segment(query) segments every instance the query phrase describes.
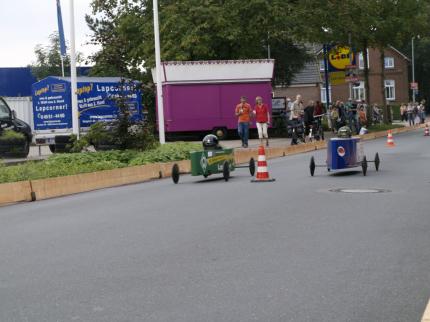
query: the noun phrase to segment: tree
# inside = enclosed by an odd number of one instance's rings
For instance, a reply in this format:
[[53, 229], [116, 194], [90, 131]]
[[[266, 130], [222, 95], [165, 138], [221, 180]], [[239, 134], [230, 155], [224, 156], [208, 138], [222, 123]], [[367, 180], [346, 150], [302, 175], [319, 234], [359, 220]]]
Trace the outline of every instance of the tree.
[[[293, 1], [279, 0], [251, 0], [246, 2], [239, 0], [185, 0], [181, 1], [164, 0], [160, 2], [160, 27], [162, 60], [217, 60], [240, 59], [260, 59], [267, 58], [269, 44], [276, 63], [275, 74], [276, 81], [281, 84], [287, 84], [297, 70], [301, 68], [308, 58], [305, 48], [294, 43], [291, 37], [291, 23], [289, 15]], [[123, 0], [92, 0], [93, 16], [87, 16], [87, 21], [93, 33], [93, 41], [101, 45], [102, 49], [92, 57], [96, 64], [95, 71], [99, 73], [114, 73], [123, 75], [138, 74], [142, 67], [149, 69], [155, 65], [154, 50], [152, 1], [146, 0], [129, 1]]]
[[[302, 23], [297, 24], [295, 33], [304, 40], [316, 42], [347, 44], [350, 39], [352, 46], [363, 52], [364, 60], [364, 73], [367, 101], [370, 101], [371, 90], [369, 84], [369, 75], [367, 47], [378, 48], [381, 53], [381, 60], [384, 60], [384, 49], [391, 45], [398, 46], [419, 31], [428, 29], [429, 0], [423, 0], [324, 0], [320, 1], [312, 0], [301, 0], [296, 5], [295, 20]], [[385, 97], [384, 82], [383, 75], [385, 71], [381, 69], [383, 97]], [[386, 122], [388, 116], [386, 104], [384, 103]], [[367, 115], [371, 115], [370, 108]]]
[[373, 34], [373, 42], [375, 47], [379, 49], [380, 56], [381, 76], [381, 93], [383, 101], [384, 119], [384, 123], [389, 123], [389, 109], [386, 101], [385, 86], [385, 49], [391, 45], [399, 47], [406, 42], [409, 42], [412, 37], [423, 30], [427, 30], [429, 26], [428, 22], [430, 5], [428, 0], [376, 0], [373, 7], [374, 21], [373, 29], [376, 31]]
[[[36, 45], [34, 52], [36, 57], [36, 61], [30, 65], [33, 75], [39, 80], [49, 76], [62, 76], [61, 60], [60, 49], [60, 42], [58, 32], [53, 32], [49, 37], [49, 45], [44, 45], [40, 44]], [[64, 59], [65, 76], [70, 76], [70, 58], [68, 54]], [[78, 53], [77, 57], [77, 61], [80, 62], [82, 61], [82, 55]]]
[[[419, 35], [419, 37], [415, 37], [415, 66], [416, 64], [415, 73], [416, 80], [419, 85], [419, 93], [417, 98], [420, 100], [425, 99], [428, 103], [430, 100], [430, 60], [427, 58], [430, 57], [430, 36], [423, 36]], [[402, 47], [403, 52], [407, 53], [411, 53], [411, 41], [405, 43]]]

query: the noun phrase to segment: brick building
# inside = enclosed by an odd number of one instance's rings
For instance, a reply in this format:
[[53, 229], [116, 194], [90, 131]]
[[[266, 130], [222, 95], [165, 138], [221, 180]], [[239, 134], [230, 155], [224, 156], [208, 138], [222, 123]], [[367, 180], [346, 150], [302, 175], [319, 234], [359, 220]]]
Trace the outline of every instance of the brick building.
[[[324, 81], [324, 62], [322, 56], [322, 50], [315, 53], [315, 62], [311, 62], [306, 65], [303, 70], [296, 75], [289, 87], [276, 87], [273, 94], [278, 97], [290, 97], [292, 100], [296, 94], [302, 94], [305, 103], [310, 100], [326, 102], [326, 93]], [[410, 59], [405, 55], [393, 47], [390, 47], [385, 50], [385, 79], [384, 84], [387, 103], [394, 105], [399, 105], [403, 102], [409, 102], [409, 69]], [[355, 100], [367, 100], [367, 94], [365, 90], [363, 73], [364, 67], [363, 54], [359, 53], [357, 59], [357, 63], [359, 71], [359, 85], [350, 87], [348, 83], [329, 87], [330, 97], [330, 101], [337, 100], [346, 101], [351, 97]], [[380, 55], [378, 49], [368, 48], [369, 66], [370, 103], [382, 104], [383, 99], [381, 91], [381, 68]]]
[[[388, 103], [392, 105], [399, 105], [403, 102], [409, 102], [409, 58], [393, 47], [390, 47], [385, 50], [385, 81], [384, 79], [385, 95]], [[340, 85], [331, 86], [331, 100], [340, 100], [345, 101], [352, 97], [353, 100], [367, 100], [367, 94], [365, 90], [364, 77], [364, 63], [362, 53], [358, 53], [357, 62], [359, 73], [359, 85], [350, 87], [348, 83]], [[368, 49], [369, 65], [369, 85], [371, 93], [370, 98], [370, 103], [376, 103], [380, 105], [384, 102], [381, 91], [381, 63], [379, 50], [371, 48]], [[324, 77], [324, 68], [323, 60], [320, 53], [318, 57], [320, 58], [320, 70], [322, 78]], [[321, 84], [322, 92], [322, 98], [325, 102], [325, 88], [323, 83]]]
[[300, 93], [306, 101], [309, 100], [319, 101], [321, 98], [320, 96], [321, 78], [318, 61], [316, 60], [306, 63], [303, 69], [295, 75], [288, 87], [276, 86], [274, 90], [274, 97], [285, 97], [290, 98], [294, 101], [296, 95]]

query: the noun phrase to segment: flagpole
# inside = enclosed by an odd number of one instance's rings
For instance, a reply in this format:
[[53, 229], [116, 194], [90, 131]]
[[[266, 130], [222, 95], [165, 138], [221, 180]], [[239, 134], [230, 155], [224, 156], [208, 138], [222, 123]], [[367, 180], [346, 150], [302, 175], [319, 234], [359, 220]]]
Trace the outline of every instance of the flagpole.
[[65, 77], [64, 62], [64, 58], [61, 54], [61, 63], [62, 73], [62, 77]]
[[79, 113], [78, 109], [77, 88], [77, 83], [76, 60], [75, 37], [74, 9], [74, 0], [70, 0], [70, 57], [71, 79], [71, 87], [72, 109], [72, 118], [73, 132], [79, 140]]
[[155, 45], [156, 67], [157, 96], [158, 121], [159, 137], [160, 144], [165, 144], [165, 134], [164, 113], [163, 94], [162, 83], [162, 79], [160, 46], [159, 23], [158, 4], [158, 0], [153, 0], [154, 31]]

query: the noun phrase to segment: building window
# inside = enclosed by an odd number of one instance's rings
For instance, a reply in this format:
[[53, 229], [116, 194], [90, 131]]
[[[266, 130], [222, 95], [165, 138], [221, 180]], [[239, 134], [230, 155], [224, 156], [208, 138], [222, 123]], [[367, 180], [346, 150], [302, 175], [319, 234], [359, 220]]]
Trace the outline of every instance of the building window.
[[390, 101], [394, 101], [395, 99], [395, 81], [393, 80], [385, 80], [385, 92], [386, 100]]
[[[364, 61], [364, 57], [363, 52], [360, 52], [357, 54], [358, 58], [358, 66], [360, 70], [364, 70], [365, 66]], [[368, 65], [370, 69], [370, 61], [369, 50], [367, 49]]]
[[360, 81], [358, 86], [353, 86], [352, 88], [353, 100], [358, 100], [363, 101], [361, 100], [366, 100], [366, 96], [364, 82], [362, 81]]
[[[326, 94], [326, 89], [325, 87], [321, 87], [321, 102], [323, 103], [327, 103]], [[331, 91], [331, 86], [329, 86], [329, 97], [331, 103], [332, 94]]]
[[362, 52], [361, 52], [359, 53], [358, 54], [358, 63], [359, 69], [364, 69], [364, 57]]
[[385, 67], [385, 69], [395, 68], [394, 67], [394, 57], [385, 57], [384, 63]]

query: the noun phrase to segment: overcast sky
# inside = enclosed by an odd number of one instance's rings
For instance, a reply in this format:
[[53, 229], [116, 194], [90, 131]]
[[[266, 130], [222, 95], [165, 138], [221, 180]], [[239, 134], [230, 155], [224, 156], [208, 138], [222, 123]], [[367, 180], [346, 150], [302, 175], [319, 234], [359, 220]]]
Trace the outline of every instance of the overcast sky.
[[[48, 36], [53, 32], [57, 31], [56, 0], [0, 0], [0, 42], [1, 46], [0, 53], [0, 67], [17, 67], [26, 66], [35, 60], [34, 51], [34, 47], [38, 44], [48, 44]], [[85, 14], [90, 13], [89, 0], [74, 0], [75, 5], [76, 47], [77, 51], [82, 52], [85, 57], [97, 50], [94, 46], [86, 45], [86, 43], [90, 38], [90, 31], [85, 22]], [[66, 41], [70, 40], [69, 0], [61, 0], [63, 22]]]

